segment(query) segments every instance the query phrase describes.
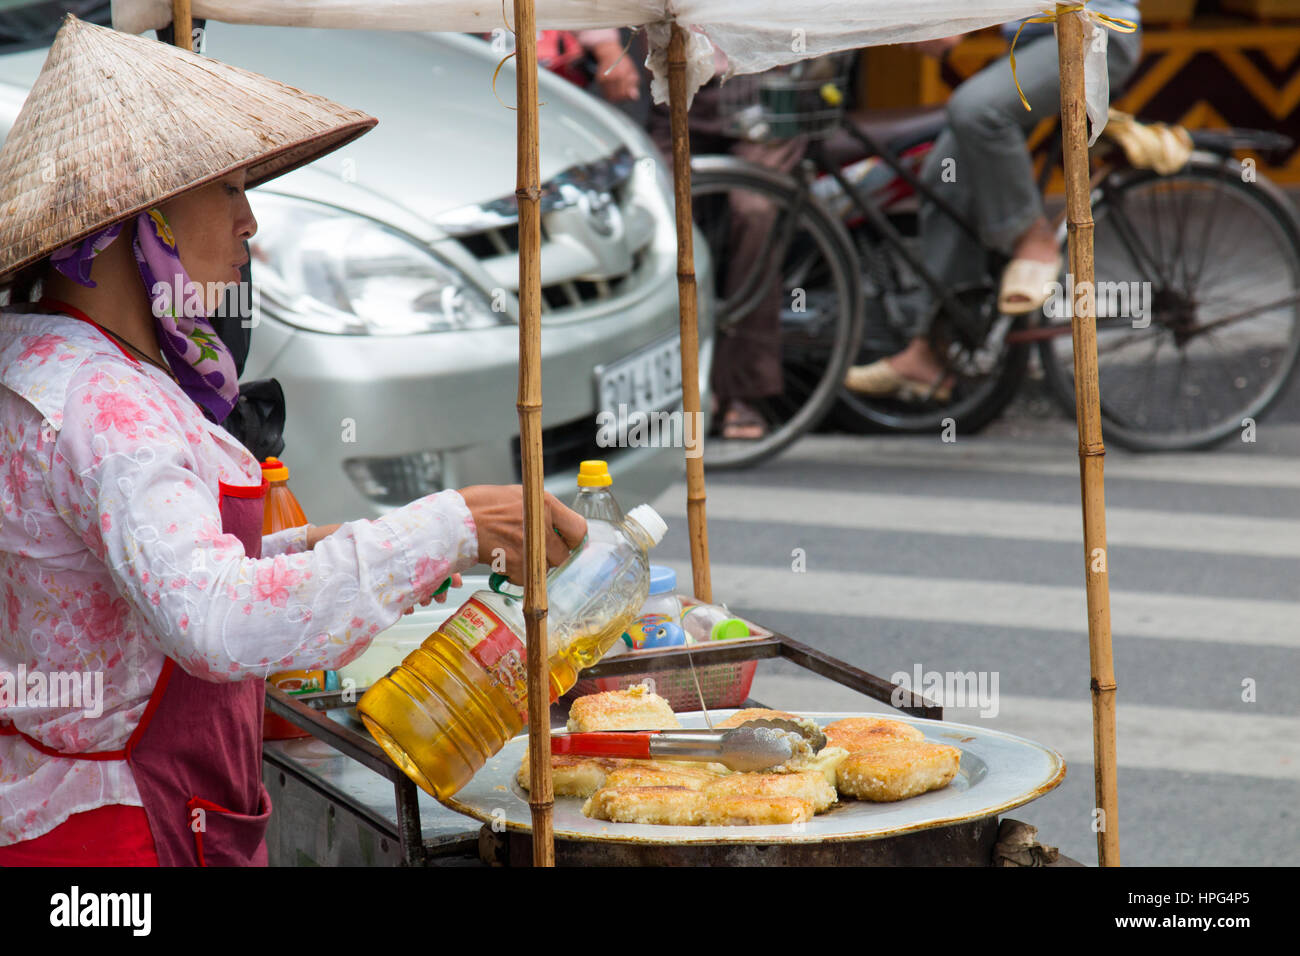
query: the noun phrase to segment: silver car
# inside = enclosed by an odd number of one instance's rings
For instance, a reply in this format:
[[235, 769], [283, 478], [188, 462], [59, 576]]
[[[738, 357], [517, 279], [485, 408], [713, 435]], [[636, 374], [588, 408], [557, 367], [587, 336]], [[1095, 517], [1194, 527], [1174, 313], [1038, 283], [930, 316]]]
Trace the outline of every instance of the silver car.
[[[243, 380], [276, 377], [284, 386], [288, 411], [283, 457], [304, 510], [317, 524], [375, 515], [442, 488], [520, 481], [518, 430], [518, 274], [515, 169], [514, 72], [508, 64], [491, 83], [502, 54], [480, 39], [455, 35], [245, 27], [209, 22], [204, 53], [373, 114], [380, 125], [353, 144], [249, 193], [260, 228], [252, 243], [255, 326]], [[647, 136], [620, 113], [551, 74], [540, 76], [540, 166], [543, 196], [541, 276], [544, 469], [547, 490], [569, 501], [581, 459], [608, 459], [617, 495], [627, 506], [654, 498], [685, 471], [679, 430], [626, 432], [629, 447], [603, 447], [597, 422], [681, 407], [675, 248], [671, 177]], [[0, 129], [7, 131], [48, 47], [0, 57]], [[707, 415], [712, 342], [712, 302], [700, 295], [700, 382]], [[696, 240], [700, 289], [713, 286], [704, 241]]]

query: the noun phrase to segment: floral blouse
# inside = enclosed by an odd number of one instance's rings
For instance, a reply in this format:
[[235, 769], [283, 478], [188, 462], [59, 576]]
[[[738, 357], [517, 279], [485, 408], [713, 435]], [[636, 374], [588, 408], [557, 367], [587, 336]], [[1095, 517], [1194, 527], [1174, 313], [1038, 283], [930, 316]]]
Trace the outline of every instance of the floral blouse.
[[[263, 537], [263, 558], [249, 559], [237, 537], [221, 533], [218, 484], [260, 485], [261, 465], [231, 434], [211, 422], [164, 371], [134, 358], [89, 322], [19, 306], [0, 312], [0, 556], [0, 728], [10, 724], [47, 747], [70, 753], [121, 749], [137, 725], [167, 656], [192, 676], [214, 681], [238, 681], [287, 670], [337, 669], [356, 658], [409, 608], [427, 599], [446, 577], [477, 564], [475, 523], [461, 495], [453, 489], [426, 496], [375, 520], [352, 520], [307, 550], [305, 527]], [[127, 762], [75, 760], [46, 756], [17, 735], [0, 735], [0, 846], [39, 837], [73, 814], [112, 804], [141, 805]], [[87, 691], [102, 677], [102, 693], [92, 709], [89, 693], [79, 708], [62, 676], [63, 698], [37, 697], [32, 674], [53, 689], [52, 675], [79, 674]]]

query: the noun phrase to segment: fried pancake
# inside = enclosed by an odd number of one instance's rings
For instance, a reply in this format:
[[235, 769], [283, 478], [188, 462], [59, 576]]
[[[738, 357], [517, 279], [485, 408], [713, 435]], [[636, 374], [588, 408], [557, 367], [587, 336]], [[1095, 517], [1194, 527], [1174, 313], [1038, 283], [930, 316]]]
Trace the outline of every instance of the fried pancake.
[[681, 767], [645, 766], [619, 768], [609, 772], [604, 781], [603, 787], [610, 789], [620, 789], [644, 787], [682, 787], [693, 790], [699, 790], [712, 780], [718, 779], [717, 775], [706, 771]]
[[816, 770], [782, 774], [762, 773], [741, 773], [719, 778], [706, 784], [703, 790], [711, 799], [733, 797], [771, 798], [778, 797], [794, 797], [810, 803], [815, 812], [822, 812], [837, 801], [836, 789], [828, 783], [824, 775]]
[[[684, 770], [686, 776], [702, 775], [705, 781], [732, 772], [722, 764], [678, 761], [646, 760], [623, 758], [590, 757], [567, 754], [552, 755], [552, 782], [554, 796], [572, 796], [585, 798], [604, 785], [608, 775], [623, 770], [639, 770], [672, 772]], [[524, 791], [530, 790], [530, 766], [529, 755], [526, 749], [515, 778]]]
[[[561, 754], [552, 755], [552, 783], [554, 796], [565, 796], [588, 797], [603, 785], [609, 772], [628, 762], [617, 758], [600, 758]], [[517, 781], [525, 791], [530, 790], [530, 767], [529, 756], [526, 750], [516, 777]]]
[[615, 789], [601, 787], [582, 806], [584, 816], [614, 822], [685, 826], [699, 826], [703, 821], [707, 798], [703, 792], [682, 787], [660, 786]]
[[654, 730], [677, 729], [681, 726], [666, 700], [650, 691], [646, 685], [639, 684], [621, 691], [611, 691], [580, 697], [572, 704], [567, 729], [571, 732], [585, 732], [611, 730]]
[[816, 754], [801, 760], [793, 760], [783, 767], [771, 772], [794, 772], [813, 771], [821, 773], [832, 787], [836, 785], [838, 766], [849, 756], [848, 751], [842, 747], [829, 745]]
[[758, 708], [741, 709], [729, 717], [715, 724], [715, 728], [734, 728], [749, 720], [766, 718], [771, 719], [801, 720], [795, 715], [787, 712]]
[[709, 799], [705, 807], [703, 823], [708, 826], [765, 825], [792, 823], [811, 819], [814, 814], [813, 804], [807, 800], [794, 797], [716, 796]]
[[840, 793], [875, 802], [889, 802], [901, 800], [947, 786], [956, 774], [960, 763], [961, 751], [955, 747], [935, 744], [900, 741], [878, 745], [873, 749], [853, 753], [838, 766], [837, 786]]
[[826, 726], [824, 732], [828, 740], [828, 746], [842, 747], [851, 754], [859, 751], [873, 749], [883, 744], [899, 742], [918, 742], [924, 739], [923, 732], [904, 722], [878, 718], [855, 717], [842, 719]]

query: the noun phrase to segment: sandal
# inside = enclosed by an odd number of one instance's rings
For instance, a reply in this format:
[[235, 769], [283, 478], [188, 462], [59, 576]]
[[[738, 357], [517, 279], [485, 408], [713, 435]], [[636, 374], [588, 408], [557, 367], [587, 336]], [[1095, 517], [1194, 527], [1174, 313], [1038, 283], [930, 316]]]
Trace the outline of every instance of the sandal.
[[1051, 287], [1059, 278], [1064, 261], [1058, 255], [1053, 263], [1019, 258], [1011, 260], [1003, 272], [997, 306], [1000, 313], [1010, 316], [1031, 313], [1041, 308], [1051, 294]]
[[883, 358], [867, 365], [850, 367], [844, 379], [844, 386], [854, 392], [873, 397], [893, 397], [908, 401], [947, 403], [951, 397], [952, 376], [948, 375], [929, 385], [901, 375], [888, 360]]
[[759, 412], [752, 406], [740, 400], [733, 400], [728, 406], [722, 423], [722, 438], [730, 440], [759, 440], [766, 436], [768, 429], [767, 422]]

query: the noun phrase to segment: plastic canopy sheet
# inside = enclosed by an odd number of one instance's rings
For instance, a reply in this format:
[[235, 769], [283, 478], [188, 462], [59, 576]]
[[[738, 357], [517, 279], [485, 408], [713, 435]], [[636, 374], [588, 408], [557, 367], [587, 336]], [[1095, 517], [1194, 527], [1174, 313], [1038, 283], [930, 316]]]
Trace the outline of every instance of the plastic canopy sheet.
[[[689, 97], [714, 74], [713, 46], [720, 48], [727, 61], [726, 75], [758, 72], [806, 58], [865, 47], [946, 37], [1040, 14], [1052, 6], [1038, 0], [714, 0], [535, 0], [537, 29], [578, 29], [646, 26], [650, 50], [646, 65], [653, 72], [652, 95], [657, 103], [667, 102], [667, 49], [672, 21], [695, 32], [688, 47], [687, 86]], [[511, 0], [292, 0], [192, 0], [193, 17], [234, 23], [323, 28], [491, 33], [495, 29], [510, 29]], [[1085, 64], [1087, 111], [1092, 123], [1091, 144], [1104, 126], [1107, 114], [1106, 29], [1090, 19]], [[171, 0], [113, 0], [113, 26], [133, 34], [162, 28], [171, 22]]]

